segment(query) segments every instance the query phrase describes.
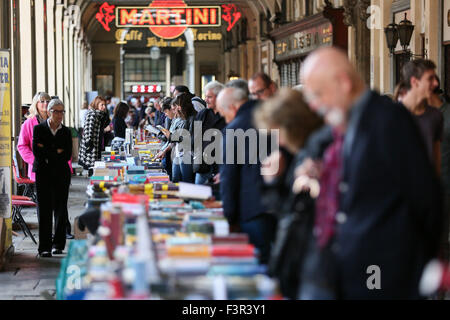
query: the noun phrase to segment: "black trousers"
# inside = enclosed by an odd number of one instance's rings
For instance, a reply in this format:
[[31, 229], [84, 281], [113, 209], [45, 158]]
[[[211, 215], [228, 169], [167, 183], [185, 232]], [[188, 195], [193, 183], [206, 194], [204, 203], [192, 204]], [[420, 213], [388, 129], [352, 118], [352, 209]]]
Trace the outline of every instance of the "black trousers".
[[[44, 173], [36, 172], [36, 182], [37, 196], [39, 211], [39, 253], [46, 251], [51, 251], [52, 248], [64, 250], [66, 241], [66, 227], [68, 219], [68, 214], [67, 205], [70, 182], [70, 172], [58, 172]], [[52, 230], [53, 214], [55, 221], [55, 234], [52, 241]]]

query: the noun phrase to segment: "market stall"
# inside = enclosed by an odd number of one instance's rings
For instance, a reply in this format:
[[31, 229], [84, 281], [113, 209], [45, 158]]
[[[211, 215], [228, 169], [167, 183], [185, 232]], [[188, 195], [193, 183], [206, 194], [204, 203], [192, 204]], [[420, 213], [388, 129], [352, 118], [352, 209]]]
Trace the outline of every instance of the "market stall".
[[121, 151], [107, 151], [102, 154], [102, 161], [97, 162], [87, 190], [88, 200], [87, 211], [79, 218], [82, 226], [87, 228], [91, 233], [87, 240], [75, 240], [70, 243], [67, 257], [63, 261], [57, 282], [57, 299], [268, 299], [274, 297], [276, 288], [273, 281], [265, 275], [266, 266], [258, 264], [258, 252], [249, 242], [248, 235], [230, 233], [228, 222], [224, 217], [220, 202], [213, 200], [211, 187], [181, 183], [171, 183], [161, 164], [154, 159], [162, 143], [147, 133], [138, 132], [133, 139], [128, 138]]

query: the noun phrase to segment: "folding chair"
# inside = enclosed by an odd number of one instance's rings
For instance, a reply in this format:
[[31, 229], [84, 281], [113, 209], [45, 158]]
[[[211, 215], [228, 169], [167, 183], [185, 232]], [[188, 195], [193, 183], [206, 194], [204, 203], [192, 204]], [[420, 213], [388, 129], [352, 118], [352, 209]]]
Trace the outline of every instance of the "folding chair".
[[19, 187], [23, 186], [24, 187], [23, 196], [25, 196], [30, 197], [36, 204], [37, 202], [37, 196], [34, 190], [35, 190], [35, 183], [31, 180], [27, 178], [24, 178], [20, 176], [20, 172], [18, 166], [17, 160], [15, 152], [13, 152], [13, 169], [14, 177], [16, 182]]
[[34, 202], [29, 198], [24, 196], [20, 196], [12, 195], [12, 220], [13, 222], [18, 224], [26, 236], [30, 236], [30, 237], [35, 244], [37, 244], [37, 243], [34, 237], [24, 219], [22, 215], [21, 214], [22, 209], [25, 207], [31, 208], [37, 206], [35, 202]]

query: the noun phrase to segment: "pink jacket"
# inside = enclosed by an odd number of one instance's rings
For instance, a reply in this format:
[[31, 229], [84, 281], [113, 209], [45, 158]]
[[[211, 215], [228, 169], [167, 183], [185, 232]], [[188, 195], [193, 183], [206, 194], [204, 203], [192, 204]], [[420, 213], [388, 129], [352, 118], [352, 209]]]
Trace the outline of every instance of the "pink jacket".
[[[33, 138], [33, 130], [34, 126], [38, 124], [37, 118], [33, 117], [26, 120], [23, 124], [20, 132], [18, 144], [17, 148], [22, 158], [28, 165], [28, 177], [33, 181], [35, 181], [35, 173], [31, 171], [33, 170], [34, 157], [32, 148]], [[69, 161], [69, 166], [72, 172], [73, 172], [71, 164], [71, 161]]]

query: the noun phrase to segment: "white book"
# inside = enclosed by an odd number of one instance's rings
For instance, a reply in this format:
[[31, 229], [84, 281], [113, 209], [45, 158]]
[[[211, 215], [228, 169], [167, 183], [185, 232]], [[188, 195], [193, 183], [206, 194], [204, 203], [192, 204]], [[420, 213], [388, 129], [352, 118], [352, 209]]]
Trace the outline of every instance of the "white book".
[[212, 188], [209, 186], [192, 184], [181, 182], [179, 184], [179, 196], [180, 198], [191, 199], [206, 200], [212, 197]]

